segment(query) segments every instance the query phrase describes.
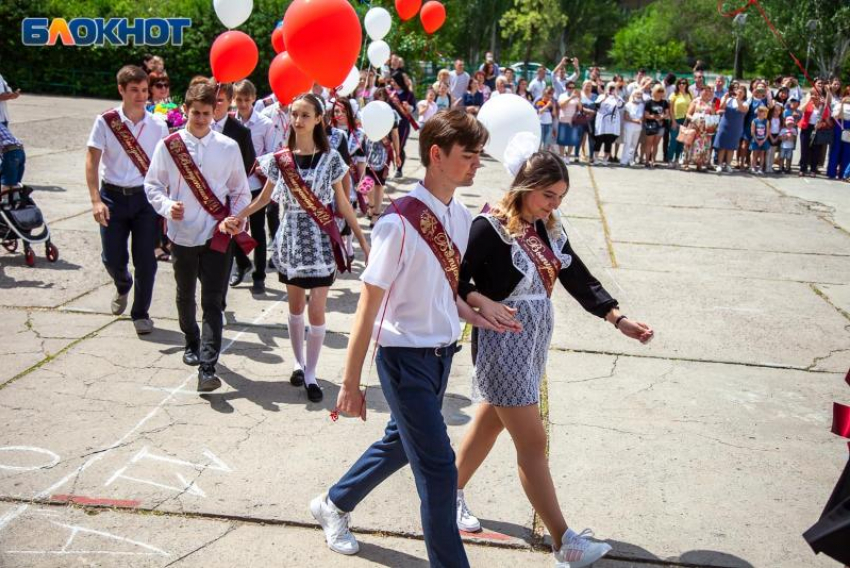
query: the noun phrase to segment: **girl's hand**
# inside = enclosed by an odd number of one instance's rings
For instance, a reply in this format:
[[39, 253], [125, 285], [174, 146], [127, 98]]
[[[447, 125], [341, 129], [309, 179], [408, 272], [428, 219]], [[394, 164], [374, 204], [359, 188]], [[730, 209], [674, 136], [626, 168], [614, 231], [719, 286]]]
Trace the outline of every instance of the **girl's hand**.
[[628, 337], [639, 340], [641, 343], [646, 344], [652, 340], [654, 336], [654, 331], [646, 324], [625, 318], [620, 321], [618, 328], [620, 332]]
[[491, 324], [498, 331], [503, 331], [522, 332], [522, 325], [515, 319], [516, 310], [498, 302], [493, 301], [489, 299], [485, 299], [483, 303], [479, 308], [479, 314]]

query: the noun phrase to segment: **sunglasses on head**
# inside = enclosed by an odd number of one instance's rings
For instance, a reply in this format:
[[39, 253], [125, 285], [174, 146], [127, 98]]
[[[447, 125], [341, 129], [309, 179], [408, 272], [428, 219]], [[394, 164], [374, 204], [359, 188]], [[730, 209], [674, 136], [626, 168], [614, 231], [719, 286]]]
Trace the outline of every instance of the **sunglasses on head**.
[[153, 84], [153, 87], [160, 88], [169, 88], [170, 86], [170, 84], [166, 82], [157, 82]]

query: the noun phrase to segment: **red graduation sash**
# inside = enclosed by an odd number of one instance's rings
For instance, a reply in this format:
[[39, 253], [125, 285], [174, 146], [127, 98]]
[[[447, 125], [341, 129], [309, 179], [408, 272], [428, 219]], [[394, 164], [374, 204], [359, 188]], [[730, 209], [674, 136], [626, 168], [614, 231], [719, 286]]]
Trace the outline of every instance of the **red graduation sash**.
[[335, 221], [333, 212], [319, 200], [297, 171], [294, 157], [290, 148], [285, 148], [273, 155], [288, 188], [293, 196], [302, 208], [317, 224], [323, 232], [329, 236], [336, 265], [340, 272], [351, 271], [351, 261], [345, 253], [345, 247]]
[[406, 109], [396, 93], [387, 91], [389, 97], [391, 101], [398, 111], [411, 125], [414, 130], [417, 131], [419, 130], [419, 126], [417, 121], [413, 118], [412, 114], [408, 111]]
[[102, 116], [108, 126], [130, 159], [139, 171], [145, 177], [150, 165], [150, 160], [147, 154], [131, 131], [121, 119], [119, 113], [115, 108], [104, 113]]
[[[547, 296], [551, 297], [562, 265], [551, 249], [540, 237], [534, 224], [529, 224], [522, 235], [514, 235], [516, 242], [531, 260], [535, 267], [547, 291]], [[481, 212], [486, 213], [490, 212], [489, 204]], [[505, 224], [502, 219], [496, 218], [500, 223]]]
[[[219, 223], [230, 215], [230, 208], [229, 203], [223, 204], [213, 192], [197, 165], [192, 158], [184, 142], [178, 133], [174, 133], [165, 138], [164, 143], [182, 177], [203, 209]], [[215, 251], [222, 253], [226, 252], [232, 236], [215, 229], [210, 248]], [[233, 237], [243, 251], [248, 254], [258, 245], [246, 232], [242, 232]]]
[[417, 231], [435, 255], [442, 268], [455, 299], [457, 299], [460, 272], [461, 256], [459, 249], [448, 235], [444, 227], [434, 213], [420, 200], [410, 196], [406, 196], [393, 201], [393, 206], [384, 213], [387, 214], [397, 213], [407, 220]]

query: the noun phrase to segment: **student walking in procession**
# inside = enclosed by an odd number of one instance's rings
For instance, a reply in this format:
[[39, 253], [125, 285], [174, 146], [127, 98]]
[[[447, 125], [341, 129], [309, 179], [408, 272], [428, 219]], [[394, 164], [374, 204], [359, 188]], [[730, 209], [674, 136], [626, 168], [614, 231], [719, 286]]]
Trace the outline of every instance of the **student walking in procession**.
[[[122, 100], [121, 104], [96, 118], [88, 140], [85, 171], [94, 220], [99, 223], [102, 247], [102, 261], [113, 282], [115, 289], [111, 304], [111, 313], [116, 316], [125, 313], [131, 289], [134, 293], [130, 314], [136, 331], [140, 335], [152, 333], [154, 326], [149, 314], [157, 266], [155, 251], [158, 241], [158, 216], [145, 197], [144, 182], [157, 143], [169, 134], [166, 122], [145, 110], [149, 94], [148, 74], [137, 66], [124, 66], [117, 73], [118, 91]], [[131, 253], [135, 274], [135, 281], [129, 270], [129, 262]]]
[[[232, 254], [232, 240], [228, 233], [236, 235], [236, 243], [247, 255], [256, 243], [244, 232], [244, 223], [236, 223], [227, 217], [240, 213], [250, 201], [250, 191], [238, 143], [211, 128], [216, 102], [216, 87], [203, 80], [191, 86], [185, 96], [184, 108], [188, 121], [186, 128], [171, 135], [157, 145], [145, 182], [147, 197], [154, 209], [167, 220], [167, 232], [172, 246], [177, 311], [184, 342], [183, 363], [199, 367], [198, 392], [208, 392], [219, 388], [222, 382], [216, 375], [216, 367], [221, 349], [223, 322], [223, 306]], [[202, 329], [198, 327], [196, 319], [196, 288], [199, 281], [201, 289]]]
[[424, 180], [383, 215], [372, 233], [373, 250], [368, 267], [362, 275], [363, 285], [349, 343], [344, 377], [336, 406], [343, 415], [366, 417], [365, 394], [360, 389], [362, 369], [372, 334], [376, 334], [379, 347], [376, 359], [378, 374], [391, 414], [384, 437], [372, 445], [337, 483], [310, 503], [311, 512], [323, 528], [329, 548], [343, 554], [356, 554], [360, 547], [349, 529], [349, 515], [373, 489], [408, 463], [411, 467], [421, 502], [421, 518], [430, 565], [439, 568], [465, 568], [469, 565], [455, 521], [455, 497], [457, 478], [453, 452], [441, 410], [460, 331], [459, 316], [476, 325], [493, 326], [458, 298], [459, 268], [469, 235], [471, 214], [454, 196], [456, 188], [472, 185], [488, 133], [476, 119], [459, 109], [439, 112], [424, 125], [419, 137], [421, 162], [426, 169]]

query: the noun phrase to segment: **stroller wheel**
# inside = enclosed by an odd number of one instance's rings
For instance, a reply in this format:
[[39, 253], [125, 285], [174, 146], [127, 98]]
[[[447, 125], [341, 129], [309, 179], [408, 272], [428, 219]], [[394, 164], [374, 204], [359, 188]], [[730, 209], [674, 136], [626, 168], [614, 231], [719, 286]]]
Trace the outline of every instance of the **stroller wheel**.
[[46, 257], [49, 262], [54, 263], [58, 261], [59, 257], [59, 252], [57, 247], [51, 243], [46, 244]]
[[16, 239], [10, 239], [2, 241], [3, 248], [9, 252], [15, 252], [18, 247], [18, 243]]
[[31, 248], [27, 248], [25, 252], [25, 260], [26, 264], [30, 267], [33, 267], [35, 264], [35, 253]]

